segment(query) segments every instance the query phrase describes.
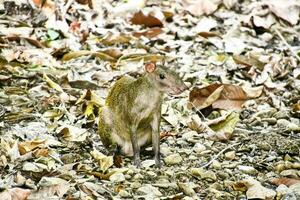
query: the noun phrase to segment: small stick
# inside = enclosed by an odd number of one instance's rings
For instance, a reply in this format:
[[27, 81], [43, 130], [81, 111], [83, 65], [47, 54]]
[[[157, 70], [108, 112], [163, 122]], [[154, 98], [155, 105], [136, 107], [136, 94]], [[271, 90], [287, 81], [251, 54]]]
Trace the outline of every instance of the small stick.
[[239, 145], [241, 143], [238, 143], [231, 145], [227, 147], [221, 151], [216, 155], [208, 162], [205, 164], [201, 166], [199, 166], [203, 168], [207, 167], [215, 160], [223, 153], [227, 150], [230, 149], [235, 146]]
[[274, 28], [276, 29], [274, 29], [276, 33], [283, 42], [288, 48], [294, 57], [299, 61], [300, 61], [300, 57], [297, 55], [298, 54], [294, 52], [292, 48], [287, 42], [283, 36], [278, 29]]

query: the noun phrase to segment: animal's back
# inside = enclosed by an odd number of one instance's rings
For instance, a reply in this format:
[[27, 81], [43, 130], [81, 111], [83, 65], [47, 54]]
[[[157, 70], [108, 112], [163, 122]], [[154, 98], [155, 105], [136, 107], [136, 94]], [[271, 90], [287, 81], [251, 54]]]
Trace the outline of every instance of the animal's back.
[[107, 106], [114, 109], [116, 107], [114, 106], [119, 106], [121, 102], [125, 100], [124, 98], [128, 95], [125, 94], [127, 93], [131, 90], [128, 90], [131, 83], [132, 84], [136, 79], [133, 78], [128, 76], [123, 76], [123, 77], [116, 81], [116, 82], [111, 89], [106, 99], [106, 106]]

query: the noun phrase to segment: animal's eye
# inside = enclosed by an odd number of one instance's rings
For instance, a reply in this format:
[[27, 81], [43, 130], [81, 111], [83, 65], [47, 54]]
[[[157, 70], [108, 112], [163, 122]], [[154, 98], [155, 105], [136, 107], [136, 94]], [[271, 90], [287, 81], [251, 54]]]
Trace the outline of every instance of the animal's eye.
[[160, 79], [165, 79], [165, 75], [163, 74], [159, 74]]

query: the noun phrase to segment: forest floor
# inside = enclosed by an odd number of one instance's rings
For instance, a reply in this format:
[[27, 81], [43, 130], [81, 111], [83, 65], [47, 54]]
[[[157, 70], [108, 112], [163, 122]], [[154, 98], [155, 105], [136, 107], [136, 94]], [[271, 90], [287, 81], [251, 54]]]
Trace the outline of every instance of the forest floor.
[[[33, 1], [29, 0], [9, 1], [0, 2], [0, 199], [9, 200], [62, 199], [223, 199], [300, 199], [300, 158], [299, 154], [300, 140], [300, 5], [299, 1], [269, 0], [260, 1], [240, 0], [173, 0], [169, 1], [135, 0], [122, 1], [104, 0]], [[190, 89], [177, 96], [165, 96], [162, 108], [161, 145], [162, 169], [155, 168], [150, 145], [141, 156], [141, 168], [136, 168], [129, 157], [112, 157], [104, 147], [97, 132], [98, 112], [104, 104], [109, 89], [121, 75], [127, 74], [136, 77], [143, 73], [144, 62], [163, 63], [167, 67], [178, 72]]]

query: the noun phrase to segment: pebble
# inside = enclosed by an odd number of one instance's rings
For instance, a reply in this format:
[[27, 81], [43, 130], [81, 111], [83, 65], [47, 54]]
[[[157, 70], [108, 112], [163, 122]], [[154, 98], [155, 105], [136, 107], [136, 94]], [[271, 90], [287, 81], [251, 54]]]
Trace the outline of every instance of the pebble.
[[119, 195], [121, 195], [119, 196], [123, 198], [127, 198], [131, 197], [131, 194], [125, 190], [120, 190]]
[[199, 134], [195, 131], [191, 131], [184, 133], [182, 136], [183, 139], [189, 142], [193, 141], [195, 136], [196, 136]]
[[293, 169], [289, 169], [287, 170], [283, 170], [280, 174], [280, 175], [291, 178], [298, 178], [299, 177], [299, 173], [298, 172], [300, 171]]
[[201, 179], [210, 179], [215, 181], [216, 179], [217, 181], [217, 178], [214, 172], [207, 170], [202, 169], [204, 168], [191, 168], [190, 171], [193, 175], [201, 177]]
[[161, 154], [165, 157], [171, 154], [172, 154], [172, 152], [169, 147], [161, 146], [160, 151]]
[[214, 160], [211, 165], [214, 169], [218, 169], [217, 170], [222, 168], [221, 163], [219, 161], [215, 160]]
[[138, 187], [137, 193], [144, 195], [148, 195], [150, 194], [155, 197], [159, 197], [162, 196], [162, 193], [155, 187], [149, 184], [147, 184], [143, 186], [139, 188]]
[[235, 151], [228, 151], [230, 152], [226, 152], [225, 155], [224, 154], [226, 160], [231, 160], [235, 159], [236, 155]]
[[240, 165], [238, 166], [238, 170], [239, 170], [244, 173], [246, 174], [253, 175], [257, 174], [257, 170], [253, 167], [251, 166]]
[[141, 162], [141, 164], [142, 168], [146, 168], [147, 169], [154, 165], [155, 165], [155, 160], [145, 160]]
[[193, 148], [193, 151], [198, 154], [199, 154], [204, 151], [206, 150], [206, 148], [203, 144], [199, 143], [196, 143]]
[[164, 162], [168, 165], [173, 165], [178, 164], [182, 162], [182, 156], [181, 158], [180, 154], [176, 153], [174, 154], [172, 154], [164, 158]]
[[287, 128], [287, 127], [290, 123], [288, 120], [284, 119], [278, 119], [277, 122], [277, 126], [281, 128]]
[[111, 181], [114, 182], [120, 182], [125, 181], [125, 177], [123, 173], [117, 172], [113, 174], [109, 177], [110, 182]]

